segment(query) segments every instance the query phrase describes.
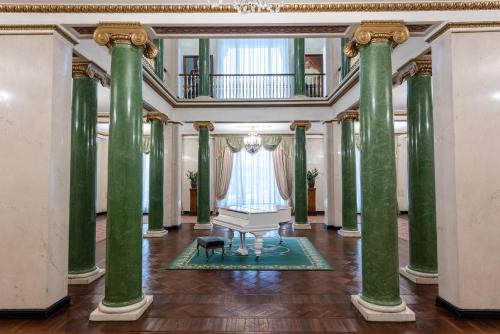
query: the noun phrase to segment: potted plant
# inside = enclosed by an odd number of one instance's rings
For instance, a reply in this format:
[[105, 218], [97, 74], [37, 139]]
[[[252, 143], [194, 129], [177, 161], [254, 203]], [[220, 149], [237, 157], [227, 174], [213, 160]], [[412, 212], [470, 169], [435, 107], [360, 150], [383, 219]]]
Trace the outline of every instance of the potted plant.
[[188, 170], [186, 174], [187, 177], [190, 182], [191, 188], [193, 189], [197, 189], [197, 178], [198, 174], [197, 171], [194, 171]]
[[319, 176], [319, 172], [316, 167], [312, 170], [308, 170], [307, 173], [307, 180], [309, 188], [314, 188], [315, 186], [315, 181], [318, 176]]

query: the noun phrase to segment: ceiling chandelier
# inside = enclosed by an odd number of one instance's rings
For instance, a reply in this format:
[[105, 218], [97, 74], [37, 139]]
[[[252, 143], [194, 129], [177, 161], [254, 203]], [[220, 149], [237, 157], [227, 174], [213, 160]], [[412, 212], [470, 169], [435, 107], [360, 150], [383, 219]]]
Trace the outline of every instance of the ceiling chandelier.
[[244, 138], [244, 145], [247, 152], [251, 154], [256, 153], [261, 147], [261, 138], [257, 133], [256, 131], [252, 129], [248, 135], [248, 136]]
[[[284, 4], [284, 1], [282, 0], [272, 3], [270, 3], [266, 0], [234, 0], [233, 5], [234, 9], [239, 13], [245, 14], [247, 13], [264, 12], [278, 13]], [[208, 0], [208, 3], [213, 7], [218, 7], [220, 6], [225, 2], [222, 0]]]

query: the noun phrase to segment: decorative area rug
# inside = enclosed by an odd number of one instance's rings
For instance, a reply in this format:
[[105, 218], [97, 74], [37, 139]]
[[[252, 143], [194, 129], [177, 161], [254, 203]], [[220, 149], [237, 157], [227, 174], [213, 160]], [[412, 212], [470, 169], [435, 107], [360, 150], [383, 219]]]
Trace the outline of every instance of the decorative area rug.
[[236, 253], [240, 243], [239, 238], [233, 239], [233, 244], [230, 249], [226, 238], [225, 243], [225, 256], [222, 258], [220, 249], [215, 251], [213, 256], [209, 250], [209, 259], [206, 263], [205, 251], [200, 246], [200, 255], [196, 256], [196, 240], [192, 243], [171, 263], [165, 268], [171, 270], [259, 270], [266, 271], [275, 270], [282, 271], [287, 270], [310, 271], [333, 270], [332, 266], [323, 258], [309, 240], [308, 238], [302, 237], [289, 237], [283, 238], [283, 242], [280, 246], [279, 239], [270, 237], [264, 238], [264, 246], [260, 258], [256, 260], [253, 245], [255, 239], [247, 235], [247, 245], [249, 252], [248, 256], [243, 256]]

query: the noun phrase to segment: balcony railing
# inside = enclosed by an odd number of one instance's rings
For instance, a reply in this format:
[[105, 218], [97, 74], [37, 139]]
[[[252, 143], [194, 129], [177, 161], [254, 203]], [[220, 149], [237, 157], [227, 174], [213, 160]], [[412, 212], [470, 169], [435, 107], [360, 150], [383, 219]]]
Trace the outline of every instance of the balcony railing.
[[[294, 74], [212, 74], [210, 77], [210, 94], [213, 98], [220, 99], [286, 99], [294, 96]], [[179, 77], [179, 83], [182, 88], [182, 98], [187, 99], [192, 99], [199, 96], [199, 74], [181, 74]], [[324, 97], [324, 80], [325, 74], [305, 74], [306, 96], [311, 97]]]

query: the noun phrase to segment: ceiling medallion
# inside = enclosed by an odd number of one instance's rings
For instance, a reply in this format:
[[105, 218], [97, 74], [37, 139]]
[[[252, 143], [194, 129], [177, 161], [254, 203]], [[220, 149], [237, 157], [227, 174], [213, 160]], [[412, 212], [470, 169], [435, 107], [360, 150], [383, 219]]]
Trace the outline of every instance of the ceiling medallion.
[[[284, 0], [277, 1], [279, 2], [270, 3], [266, 0], [234, 0], [233, 5], [234, 9], [239, 13], [245, 14], [247, 13], [266, 12], [275, 13], [279, 12], [284, 5]], [[208, 2], [212, 7], [216, 8], [220, 6], [224, 3], [224, 0], [208, 0]]]
[[258, 152], [261, 147], [262, 138], [260, 137], [254, 129], [252, 129], [248, 135], [248, 136], [244, 138], [244, 145], [247, 152], [251, 154]]

